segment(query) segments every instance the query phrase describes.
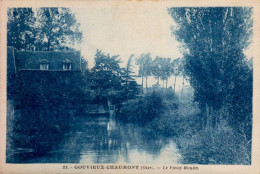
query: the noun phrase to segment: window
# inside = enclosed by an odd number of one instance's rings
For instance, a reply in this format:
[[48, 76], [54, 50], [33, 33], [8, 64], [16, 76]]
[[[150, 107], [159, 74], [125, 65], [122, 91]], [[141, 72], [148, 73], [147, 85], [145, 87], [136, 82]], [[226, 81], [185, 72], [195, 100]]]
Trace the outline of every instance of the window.
[[63, 66], [63, 70], [67, 71], [70, 70], [71, 70], [71, 63], [64, 63]]
[[63, 69], [64, 71], [68, 71], [71, 70], [71, 61], [68, 59], [67, 59], [63, 61]]
[[49, 68], [49, 62], [45, 59], [43, 59], [39, 61], [40, 66], [40, 70], [48, 70]]
[[47, 63], [41, 63], [40, 66], [40, 70], [48, 70], [49, 68], [49, 64]]

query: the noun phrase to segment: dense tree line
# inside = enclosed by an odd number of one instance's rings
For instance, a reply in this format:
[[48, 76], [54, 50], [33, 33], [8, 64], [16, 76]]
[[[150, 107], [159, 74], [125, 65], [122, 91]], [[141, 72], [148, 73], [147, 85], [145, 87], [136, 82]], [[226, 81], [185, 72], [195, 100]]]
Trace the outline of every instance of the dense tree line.
[[[145, 88], [149, 87], [147, 82], [149, 77], [153, 76], [157, 81], [158, 86], [160, 82], [160, 79], [163, 83], [163, 87], [167, 88], [168, 86], [168, 81], [171, 76], [174, 76], [174, 89], [175, 91], [176, 81], [176, 77], [181, 75], [184, 79], [183, 63], [184, 63], [181, 58], [176, 58], [178, 59], [171, 60], [171, 58], [167, 58], [158, 56], [156, 56], [153, 60], [150, 53], [145, 53], [147, 54], [142, 54], [138, 57], [136, 57], [136, 66], [137, 64], [139, 68], [138, 70], [138, 74], [142, 79], [142, 85], [143, 87], [145, 83]], [[144, 84], [144, 80], [145, 78], [145, 82]]]
[[169, 13], [176, 23], [176, 26], [173, 27], [173, 33], [177, 39], [182, 45], [185, 63], [184, 68], [185, 72], [189, 78], [190, 83], [195, 90], [195, 100], [199, 102], [202, 110], [206, 115], [207, 125], [211, 127], [223, 119], [228, 120], [229, 124], [242, 133], [247, 135], [250, 140], [251, 135], [252, 111], [252, 69], [248, 60], [243, 52], [247, 48], [251, 41], [252, 35], [252, 8], [233, 8], [170, 8]]
[[[164, 82], [166, 82], [165, 88], [167, 88], [168, 83], [168, 79], [173, 75], [175, 76], [174, 87], [175, 91], [176, 77], [177, 76], [183, 75], [182, 65], [183, 61], [179, 58], [172, 61], [170, 58], [165, 58], [157, 56], [154, 60], [151, 57], [150, 53], [142, 54], [140, 56], [130, 55], [126, 67], [120, 67], [121, 60], [118, 55], [111, 56], [110, 54], [104, 54], [101, 50], [97, 50], [95, 57], [94, 67], [89, 70], [88, 76], [88, 80], [90, 83], [91, 88], [95, 91], [96, 99], [97, 103], [99, 100], [103, 104], [110, 100], [113, 103], [119, 103], [128, 99], [135, 98], [142, 90], [136, 81], [136, 77], [142, 77], [142, 82], [141, 87], [148, 89], [148, 79], [151, 75], [158, 79], [158, 84], [160, 79]], [[134, 67], [134, 59], [135, 63], [139, 67], [138, 76], [134, 75], [133, 69]], [[144, 85], [144, 80], [145, 82], [145, 88]]]
[[9, 8], [8, 11], [7, 34], [7, 45], [15, 48], [19, 50], [35, 50], [40, 51], [63, 50], [69, 50], [73, 49], [73, 44], [80, 44], [82, 36], [79, 26], [74, 15], [69, 8], [38, 8], [34, 9], [30, 8]]

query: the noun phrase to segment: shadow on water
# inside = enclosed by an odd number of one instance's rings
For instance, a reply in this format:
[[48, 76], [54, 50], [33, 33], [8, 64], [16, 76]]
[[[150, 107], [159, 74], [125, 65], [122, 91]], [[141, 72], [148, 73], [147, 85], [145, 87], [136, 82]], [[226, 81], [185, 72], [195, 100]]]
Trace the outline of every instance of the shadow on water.
[[173, 164], [180, 163], [180, 155], [174, 142], [167, 138], [152, 132], [143, 127], [132, 124], [128, 124], [117, 121], [112, 117], [104, 116], [96, 116], [80, 117], [76, 119], [71, 130], [67, 133], [61, 143], [55, 145], [52, 151], [43, 156], [39, 157], [32, 155], [29, 152], [17, 154], [23, 163], [119, 163], [117, 162], [126, 163], [145, 163], [149, 164], [158, 163], [169, 163]]

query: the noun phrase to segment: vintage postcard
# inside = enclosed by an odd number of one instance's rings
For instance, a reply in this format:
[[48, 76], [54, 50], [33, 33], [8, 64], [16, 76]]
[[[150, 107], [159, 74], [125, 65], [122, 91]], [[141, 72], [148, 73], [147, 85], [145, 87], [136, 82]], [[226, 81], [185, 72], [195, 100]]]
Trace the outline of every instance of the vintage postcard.
[[259, 102], [260, 96], [259, 59], [260, 1], [227, 1], [95, 1], [14, 1], [1, 0], [0, 70], [1, 120], [0, 173], [109, 173], [227, 173], [260, 174]]

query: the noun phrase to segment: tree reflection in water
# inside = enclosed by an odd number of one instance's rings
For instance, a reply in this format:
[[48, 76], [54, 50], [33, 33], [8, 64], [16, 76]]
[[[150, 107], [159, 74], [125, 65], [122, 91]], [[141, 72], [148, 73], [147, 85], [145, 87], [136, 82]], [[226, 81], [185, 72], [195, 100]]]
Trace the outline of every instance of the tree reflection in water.
[[74, 123], [73, 129], [66, 135], [62, 143], [56, 145], [52, 151], [43, 157], [33, 158], [26, 160], [30, 163], [104, 163], [147, 163], [151, 164], [156, 163], [160, 164], [164, 163], [173, 164], [180, 163], [180, 156], [174, 142], [166, 137], [157, 134], [148, 130], [144, 127], [137, 126], [136, 124], [127, 124], [114, 120], [116, 119], [102, 116], [96, 117], [82, 117], [77, 119]]

